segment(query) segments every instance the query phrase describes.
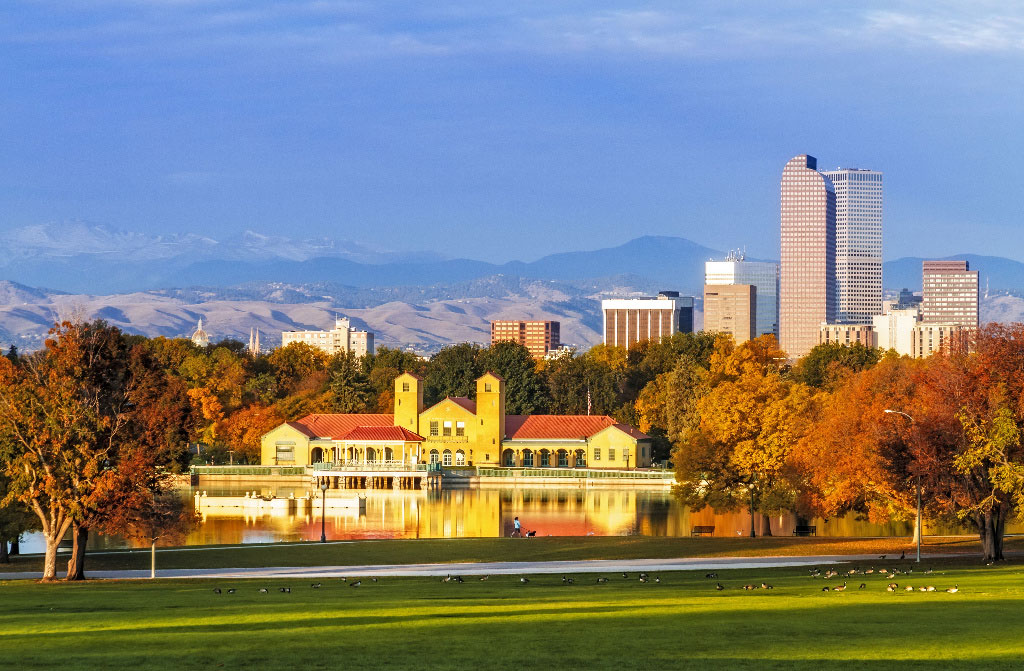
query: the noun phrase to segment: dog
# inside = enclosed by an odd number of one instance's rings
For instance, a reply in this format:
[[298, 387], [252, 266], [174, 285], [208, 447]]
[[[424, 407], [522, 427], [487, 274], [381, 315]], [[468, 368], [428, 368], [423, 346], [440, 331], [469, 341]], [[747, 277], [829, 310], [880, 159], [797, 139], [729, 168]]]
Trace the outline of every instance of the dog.
[[537, 532], [535, 531], [537, 530], [531, 530], [526, 533], [526, 537], [535, 537]]

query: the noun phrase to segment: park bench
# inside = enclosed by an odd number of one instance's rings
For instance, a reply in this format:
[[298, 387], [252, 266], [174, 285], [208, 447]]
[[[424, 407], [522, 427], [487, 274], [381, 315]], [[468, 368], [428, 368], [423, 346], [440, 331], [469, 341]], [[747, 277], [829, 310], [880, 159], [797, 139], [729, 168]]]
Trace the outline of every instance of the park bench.
[[693, 526], [691, 532], [691, 536], [705, 536], [703, 535], [713, 536], [715, 528], [714, 526]]
[[794, 528], [793, 535], [796, 536], [816, 536], [816, 526], [812, 525], [799, 525]]

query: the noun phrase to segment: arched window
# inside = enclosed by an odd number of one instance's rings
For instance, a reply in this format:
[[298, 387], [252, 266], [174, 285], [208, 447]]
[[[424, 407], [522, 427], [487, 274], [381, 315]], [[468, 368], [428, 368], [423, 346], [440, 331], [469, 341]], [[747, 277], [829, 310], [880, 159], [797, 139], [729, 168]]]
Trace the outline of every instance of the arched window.
[[532, 467], [534, 464], [534, 455], [532, 451], [528, 449], [523, 451], [523, 467]]
[[443, 466], [452, 466], [452, 454], [451, 450], [447, 449], [443, 451]]
[[323, 462], [324, 453], [322, 449], [316, 446], [311, 452], [311, 463], [319, 463]]
[[550, 465], [549, 456], [549, 451], [545, 449], [541, 449], [537, 454], [537, 465], [540, 467], [546, 467]]
[[461, 449], [456, 451], [455, 456], [455, 464], [458, 466], [464, 466], [466, 461], [465, 452]]
[[515, 456], [513, 450], [509, 449], [505, 449], [502, 455], [502, 462], [504, 466], [509, 467], [515, 467]]
[[568, 453], [565, 449], [561, 449], [557, 451], [558, 467], [568, 467]]
[[375, 448], [371, 447], [366, 447], [366, 462], [371, 463], [376, 462], [377, 458], [377, 452]]
[[586, 450], [580, 449], [576, 451], [576, 461], [575, 465], [578, 467], [584, 467], [587, 465], [586, 460]]
[[389, 462], [394, 460], [393, 449], [390, 447], [385, 447], [383, 451], [384, 453], [384, 460]]
[[429, 457], [429, 463], [434, 464], [439, 463], [439, 452], [435, 449], [431, 449]]

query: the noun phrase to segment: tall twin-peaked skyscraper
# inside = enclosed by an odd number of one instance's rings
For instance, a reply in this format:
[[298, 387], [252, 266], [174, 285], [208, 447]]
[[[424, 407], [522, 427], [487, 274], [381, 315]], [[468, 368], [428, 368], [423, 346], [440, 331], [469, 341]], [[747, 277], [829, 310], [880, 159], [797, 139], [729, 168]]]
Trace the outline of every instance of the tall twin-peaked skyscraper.
[[881, 313], [881, 259], [882, 173], [866, 170], [840, 170], [819, 173], [814, 156], [800, 155], [787, 162], [781, 179], [781, 241], [779, 311], [780, 346], [793, 358], [801, 357], [817, 344], [822, 323], [870, 323], [872, 315]]

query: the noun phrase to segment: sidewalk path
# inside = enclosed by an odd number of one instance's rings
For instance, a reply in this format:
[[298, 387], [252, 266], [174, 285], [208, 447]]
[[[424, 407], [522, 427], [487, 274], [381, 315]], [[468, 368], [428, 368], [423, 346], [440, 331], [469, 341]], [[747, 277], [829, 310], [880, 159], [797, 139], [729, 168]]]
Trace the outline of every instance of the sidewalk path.
[[[255, 579], [260, 578], [330, 578], [386, 576], [504, 575], [566, 573], [585, 573], [655, 571], [717, 570], [811, 566], [849, 562], [872, 562], [878, 565], [893, 565], [900, 560], [894, 557], [883, 560], [876, 555], [825, 555], [819, 556], [646, 559], [506, 562], [452, 563], [296, 567], [157, 569], [157, 578]], [[89, 578], [104, 579], [143, 579], [149, 577], [149, 570], [86, 571]], [[0, 573], [0, 580], [39, 579], [42, 575], [37, 572]], [[927, 558], [955, 556], [935, 554]]]

